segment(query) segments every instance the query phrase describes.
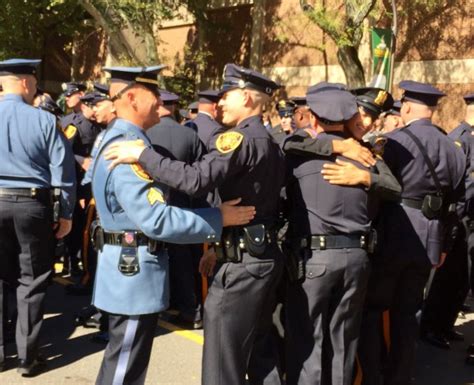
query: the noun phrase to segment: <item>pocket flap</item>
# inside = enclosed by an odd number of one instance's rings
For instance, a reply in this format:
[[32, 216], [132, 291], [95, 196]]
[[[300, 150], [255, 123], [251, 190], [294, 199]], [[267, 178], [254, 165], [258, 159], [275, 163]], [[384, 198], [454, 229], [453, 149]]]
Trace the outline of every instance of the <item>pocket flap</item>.
[[245, 263], [244, 265], [249, 274], [257, 278], [262, 278], [269, 274], [273, 271], [275, 263], [274, 261], [266, 261], [268, 262], [263, 262]]
[[306, 278], [311, 279], [322, 276], [326, 271], [326, 266], [324, 265], [306, 265]]

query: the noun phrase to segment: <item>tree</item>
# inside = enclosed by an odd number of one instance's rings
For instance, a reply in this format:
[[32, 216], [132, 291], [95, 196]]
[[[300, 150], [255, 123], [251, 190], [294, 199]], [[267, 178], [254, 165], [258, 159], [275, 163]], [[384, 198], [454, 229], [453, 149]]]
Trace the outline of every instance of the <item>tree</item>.
[[365, 79], [364, 70], [358, 55], [358, 49], [363, 35], [362, 30], [363, 23], [375, 6], [377, 0], [343, 0], [343, 4], [340, 7], [332, 9], [326, 6], [325, 0], [322, 0], [321, 4], [311, 4], [305, 0], [300, 0], [300, 4], [301, 8], [307, 17], [320, 28], [333, 40], [337, 47], [337, 57], [345, 75], [348, 86], [351, 87], [365, 86]]
[[28, 57], [42, 57], [44, 53], [44, 46], [49, 36], [59, 36], [70, 37], [84, 28], [84, 13], [75, 1], [37, 0], [3, 0], [0, 9], [0, 56], [3, 58], [15, 56]]

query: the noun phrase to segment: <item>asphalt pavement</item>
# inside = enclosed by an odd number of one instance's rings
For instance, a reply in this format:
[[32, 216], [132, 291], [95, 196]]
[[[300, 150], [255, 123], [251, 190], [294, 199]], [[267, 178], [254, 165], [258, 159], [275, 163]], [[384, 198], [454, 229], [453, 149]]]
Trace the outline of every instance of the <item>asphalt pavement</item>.
[[[90, 299], [85, 296], [70, 296], [65, 293], [64, 286], [56, 283], [49, 288], [48, 292], [41, 344], [41, 352], [47, 359], [47, 371], [33, 378], [22, 378], [16, 371], [16, 352], [13, 344], [7, 345], [7, 370], [0, 374], [0, 385], [88, 385], [95, 384], [95, 379], [102, 359], [104, 344], [91, 342], [90, 338], [98, 330], [75, 326], [74, 321], [76, 313], [83, 307], [88, 305]], [[160, 320], [156, 333], [146, 383], [148, 385], [200, 385], [203, 337], [201, 331], [182, 330], [178, 326]], [[474, 314], [468, 313], [465, 318], [458, 319], [457, 330], [466, 334], [466, 341], [453, 343], [450, 351], [443, 351], [420, 342], [418, 348], [416, 375], [416, 385], [474, 385], [474, 366], [467, 366], [464, 362], [466, 348], [470, 342], [474, 342]]]

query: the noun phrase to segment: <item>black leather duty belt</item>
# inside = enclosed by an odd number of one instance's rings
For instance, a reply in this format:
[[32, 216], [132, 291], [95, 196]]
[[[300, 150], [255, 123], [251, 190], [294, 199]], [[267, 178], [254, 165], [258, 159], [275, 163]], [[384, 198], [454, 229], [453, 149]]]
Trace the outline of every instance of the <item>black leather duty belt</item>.
[[422, 209], [423, 201], [424, 200], [419, 200], [404, 198], [403, 197], [400, 201], [401, 204], [408, 207], [420, 210]]
[[104, 232], [104, 244], [117, 245], [125, 247], [129, 247], [148, 246], [149, 252], [155, 252], [165, 248], [164, 242], [155, 240], [148, 237], [143, 233], [138, 231], [110, 232]]
[[51, 198], [51, 189], [45, 188], [0, 188], [0, 196], [18, 197], [39, 198], [44, 198], [46, 197]]
[[311, 237], [303, 238], [301, 240], [301, 247], [305, 248], [308, 247], [314, 250], [338, 249], [353, 248], [358, 248], [367, 249], [369, 242], [369, 234], [363, 234], [361, 235], [312, 235]]

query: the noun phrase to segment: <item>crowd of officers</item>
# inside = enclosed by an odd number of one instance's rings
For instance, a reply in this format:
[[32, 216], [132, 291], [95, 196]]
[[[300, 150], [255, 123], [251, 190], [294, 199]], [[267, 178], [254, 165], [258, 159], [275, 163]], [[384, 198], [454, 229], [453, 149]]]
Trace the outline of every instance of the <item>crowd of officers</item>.
[[273, 128], [266, 109], [280, 85], [258, 72], [229, 63], [224, 69], [222, 88], [199, 92], [199, 100], [177, 116], [178, 95], [159, 88], [157, 77], [164, 66], [103, 68], [110, 76], [110, 85], [95, 84], [92, 92], [83, 83], [69, 82], [64, 93], [66, 105], [72, 112], [65, 116], [51, 96], [37, 88], [37, 60], [13, 59], [0, 62], [0, 81], [3, 89], [0, 104], [0, 307], [0, 372], [5, 366], [5, 350], [12, 311], [7, 308], [8, 296], [16, 295], [16, 340], [19, 374], [32, 377], [45, 370], [45, 358], [39, 353], [39, 334], [43, 318], [45, 293], [51, 278], [55, 243], [64, 238], [66, 271], [83, 273], [79, 282], [66, 288], [70, 294], [92, 294], [92, 308], [85, 321], [96, 312], [102, 315], [99, 340], [107, 343], [96, 385], [144, 383], [159, 314], [171, 306], [178, 311], [175, 322], [203, 329], [205, 338], [202, 367], [202, 385], [330, 385], [408, 385], [413, 382], [416, 338], [447, 350], [451, 341], [464, 339], [453, 327], [471, 286], [468, 242], [472, 225], [471, 148], [474, 119], [474, 94], [465, 95], [466, 120], [448, 135], [430, 121], [443, 92], [427, 84], [406, 80], [399, 83], [402, 99], [396, 102], [386, 90], [369, 87], [350, 90], [343, 84], [322, 82], [309, 87], [305, 95], [276, 103], [280, 124]]

